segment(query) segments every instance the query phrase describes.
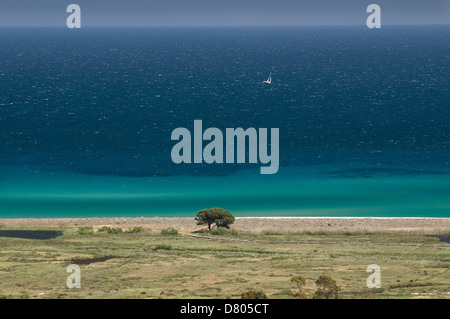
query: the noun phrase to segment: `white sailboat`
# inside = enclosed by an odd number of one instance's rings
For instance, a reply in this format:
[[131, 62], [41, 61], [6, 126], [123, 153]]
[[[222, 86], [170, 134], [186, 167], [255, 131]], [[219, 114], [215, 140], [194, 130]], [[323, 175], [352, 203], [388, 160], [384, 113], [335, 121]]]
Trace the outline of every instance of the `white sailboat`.
[[268, 79], [264, 81], [263, 82], [263, 83], [270, 84], [271, 84], [272, 80], [271, 78], [271, 74], [270, 72]]

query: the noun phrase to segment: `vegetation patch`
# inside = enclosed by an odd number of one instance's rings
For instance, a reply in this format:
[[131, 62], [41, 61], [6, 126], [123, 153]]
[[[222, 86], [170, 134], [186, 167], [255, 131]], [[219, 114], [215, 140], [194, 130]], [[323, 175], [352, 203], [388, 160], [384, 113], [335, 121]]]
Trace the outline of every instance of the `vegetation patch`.
[[247, 291], [246, 291], [241, 295], [241, 299], [267, 299], [267, 295], [266, 294], [263, 290], [257, 289], [252, 289]]
[[162, 229], [161, 231], [161, 235], [168, 236], [175, 236], [179, 234], [178, 230], [174, 228], [168, 228], [166, 229]]
[[86, 236], [86, 235], [88, 236], [93, 235], [95, 234], [93, 228], [91, 227], [79, 227], [78, 230], [78, 234], [81, 235]]
[[172, 248], [172, 246], [167, 244], [159, 244], [155, 246], [155, 249], [156, 251], [161, 250], [171, 250]]
[[109, 234], [118, 234], [123, 232], [123, 229], [117, 227], [117, 228], [105, 226], [103, 226], [96, 231], [99, 232], [107, 232]]

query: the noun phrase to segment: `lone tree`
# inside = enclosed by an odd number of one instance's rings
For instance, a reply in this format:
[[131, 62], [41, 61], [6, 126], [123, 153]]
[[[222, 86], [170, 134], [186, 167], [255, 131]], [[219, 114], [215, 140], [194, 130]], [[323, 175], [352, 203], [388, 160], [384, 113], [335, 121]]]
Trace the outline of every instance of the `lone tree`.
[[329, 276], [325, 275], [321, 275], [316, 281], [316, 285], [318, 288], [314, 294], [313, 299], [339, 299], [339, 297], [338, 293], [340, 289], [337, 285], [335, 280], [334, 280]]
[[209, 233], [211, 231], [211, 227], [215, 224], [216, 227], [223, 227], [229, 229], [231, 224], [233, 224], [236, 218], [227, 210], [220, 208], [210, 208], [208, 209], [204, 209], [198, 212], [195, 219], [198, 225], [207, 225]]
[[306, 279], [302, 276], [295, 276], [291, 278], [291, 282], [295, 283], [297, 285], [298, 291], [299, 292], [294, 293], [294, 297], [301, 299], [307, 299], [307, 297], [304, 291], [303, 292], [304, 287], [306, 284]]

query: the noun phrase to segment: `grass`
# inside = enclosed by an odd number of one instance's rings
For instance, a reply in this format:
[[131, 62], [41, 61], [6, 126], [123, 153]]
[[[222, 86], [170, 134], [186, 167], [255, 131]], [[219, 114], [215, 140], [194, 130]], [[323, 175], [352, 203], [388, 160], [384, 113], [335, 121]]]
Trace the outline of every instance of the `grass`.
[[83, 235], [94, 235], [94, 230], [92, 228], [86, 227], [80, 227], [78, 230], [78, 234]]
[[172, 246], [167, 244], [157, 244], [155, 247], [156, 252], [158, 250], [171, 250], [172, 248]]
[[179, 234], [178, 230], [173, 228], [169, 228], [161, 230], [161, 235], [170, 236], [175, 236]]
[[99, 232], [107, 232], [109, 234], [116, 234], [121, 233], [123, 232], [122, 228], [117, 228], [105, 226], [103, 226], [96, 231]]
[[[316, 288], [314, 282], [322, 274], [330, 275], [341, 288], [341, 298], [450, 298], [450, 245], [421, 233], [367, 232], [301, 232], [297, 233], [269, 232], [255, 234], [227, 231], [220, 235], [212, 235], [215, 239], [202, 239], [180, 234], [176, 235], [173, 230], [166, 234], [140, 230], [94, 232], [91, 228], [74, 227], [48, 228], [44, 230], [64, 230], [64, 236], [49, 240], [34, 240], [10, 238], [0, 238], [0, 299], [5, 298], [240, 298], [243, 292], [251, 290], [262, 290], [271, 298], [293, 298], [297, 288], [289, 280], [294, 276], [301, 275], [306, 278], [305, 293], [310, 299]], [[81, 289], [67, 289], [66, 284], [66, 267], [74, 260], [87, 260], [105, 257], [115, 257], [104, 261], [81, 265]], [[381, 268], [382, 289], [368, 289], [366, 285], [367, 274], [366, 269], [369, 264], [378, 264]], [[220, 236], [229, 240], [219, 240]]]

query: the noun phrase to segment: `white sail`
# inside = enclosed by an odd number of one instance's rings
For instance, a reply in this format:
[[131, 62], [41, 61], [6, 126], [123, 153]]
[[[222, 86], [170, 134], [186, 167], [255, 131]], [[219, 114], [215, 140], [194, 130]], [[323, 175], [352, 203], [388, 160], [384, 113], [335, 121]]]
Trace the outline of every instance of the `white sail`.
[[263, 82], [263, 83], [270, 84], [271, 84], [272, 79], [271, 78], [271, 74], [270, 72], [268, 79], [264, 81]]

